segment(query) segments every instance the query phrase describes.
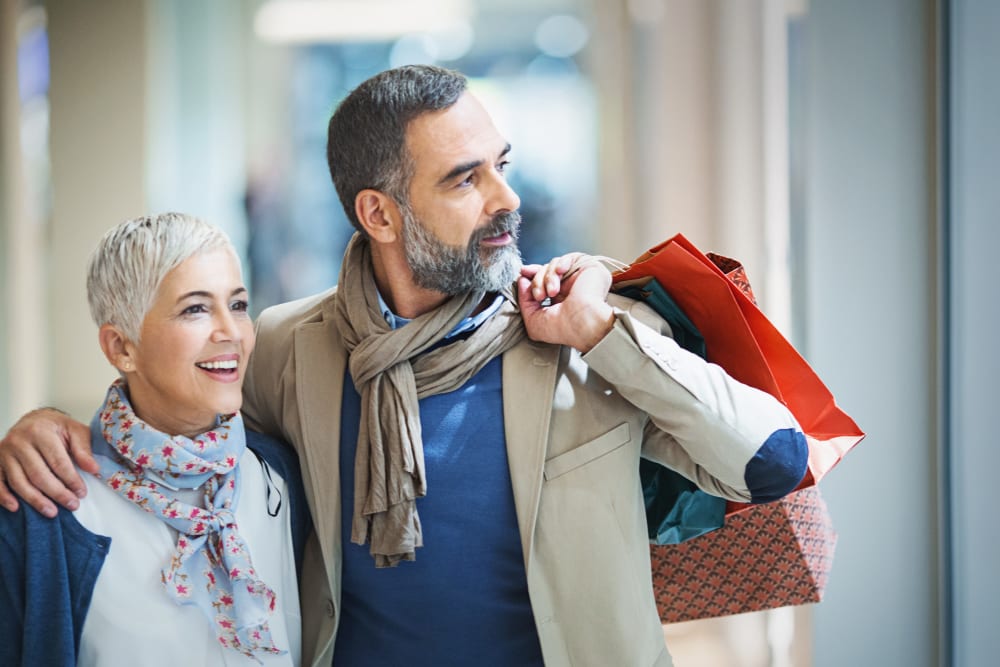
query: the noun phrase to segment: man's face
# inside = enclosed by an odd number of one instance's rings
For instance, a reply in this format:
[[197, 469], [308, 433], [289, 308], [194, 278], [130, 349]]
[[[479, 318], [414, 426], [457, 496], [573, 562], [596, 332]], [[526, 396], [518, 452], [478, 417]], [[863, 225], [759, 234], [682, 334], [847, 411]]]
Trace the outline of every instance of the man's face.
[[407, 148], [415, 166], [409, 189], [409, 205], [400, 207], [404, 217], [403, 238], [407, 261], [418, 286], [452, 295], [476, 290], [495, 291], [511, 284], [517, 276], [521, 262], [516, 242], [521, 218], [516, 211], [521, 202], [507, 183], [504, 173], [510, 146], [497, 131], [485, 110], [474, 97], [465, 92], [453, 106], [443, 111], [426, 113], [412, 121], [407, 130]]

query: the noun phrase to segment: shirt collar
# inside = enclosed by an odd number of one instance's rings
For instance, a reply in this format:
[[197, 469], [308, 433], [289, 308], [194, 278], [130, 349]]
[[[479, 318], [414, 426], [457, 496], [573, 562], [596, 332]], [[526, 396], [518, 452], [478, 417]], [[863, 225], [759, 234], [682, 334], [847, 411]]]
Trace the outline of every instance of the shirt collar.
[[[447, 339], [475, 329], [497, 312], [501, 308], [504, 296], [498, 293], [492, 303], [486, 308], [477, 314], [464, 318], [443, 338]], [[384, 319], [394, 331], [409, 323], [411, 319], [401, 317], [392, 312], [378, 290], [376, 290], [381, 311]]]

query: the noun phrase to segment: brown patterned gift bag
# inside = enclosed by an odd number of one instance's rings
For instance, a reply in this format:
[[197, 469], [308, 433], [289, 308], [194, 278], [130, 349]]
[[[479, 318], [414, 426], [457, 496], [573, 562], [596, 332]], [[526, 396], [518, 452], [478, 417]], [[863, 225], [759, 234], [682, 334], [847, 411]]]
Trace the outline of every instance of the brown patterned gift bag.
[[763, 505], [750, 506], [727, 516], [723, 528], [676, 545], [651, 546], [654, 591], [661, 620], [667, 623], [722, 616], [785, 606], [819, 602], [823, 594], [832, 563], [837, 538], [824, 502], [815, 486], [795, 492], [778, 501]]
[[804, 430], [810, 450], [809, 469], [798, 490], [776, 502], [761, 505], [727, 504], [723, 527], [677, 544], [651, 545], [653, 584], [662, 621], [679, 622], [820, 601], [831, 567], [837, 538], [827, 508], [814, 484], [865, 436], [852, 419], [836, 405], [835, 399], [815, 373], [758, 308], [743, 268], [738, 261], [719, 255], [701, 253], [683, 235], [676, 235], [639, 257], [628, 268], [614, 273], [614, 284], [632, 284], [653, 277], [703, 336], [707, 359], [724, 367], [734, 378], [772, 394], [788, 407]]

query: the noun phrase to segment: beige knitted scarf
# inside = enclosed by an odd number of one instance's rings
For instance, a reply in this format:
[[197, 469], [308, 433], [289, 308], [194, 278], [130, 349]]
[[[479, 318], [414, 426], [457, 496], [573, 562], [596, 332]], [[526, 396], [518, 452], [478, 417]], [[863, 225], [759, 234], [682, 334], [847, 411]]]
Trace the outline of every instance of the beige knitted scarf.
[[415, 499], [427, 494], [418, 399], [457, 389], [495, 357], [525, 338], [525, 329], [512, 292], [506, 291], [504, 305], [467, 339], [427, 351], [473, 311], [486, 295], [482, 291], [454, 297], [395, 331], [383, 319], [375, 283], [369, 241], [356, 233], [346, 249], [338, 285], [334, 320], [349, 354], [349, 369], [362, 401], [355, 465], [354, 507], [351, 540], [359, 545], [368, 542], [377, 567], [392, 567], [402, 560], [414, 560], [416, 547], [422, 546], [422, 535]]

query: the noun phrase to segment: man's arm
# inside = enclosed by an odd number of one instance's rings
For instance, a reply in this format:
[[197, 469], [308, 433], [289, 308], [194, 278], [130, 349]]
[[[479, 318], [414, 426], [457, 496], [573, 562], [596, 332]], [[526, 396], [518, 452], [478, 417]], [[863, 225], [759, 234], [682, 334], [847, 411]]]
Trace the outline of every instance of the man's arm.
[[591, 367], [615, 386], [627, 400], [650, 416], [651, 423], [644, 439], [643, 455], [680, 472], [710, 493], [745, 502], [768, 502], [787, 494], [797, 486], [807, 469], [808, 447], [798, 424], [785, 406], [769, 394], [734, 380], [721, 368], [683, 350], [651, 321], [647, 325], [635, 318], [645, 306], [633, 312], [613, 309], [606, 301], [612, 277], [596, 259], [576, 254], [556, 258], [544, 266], [525, 266], [518, 284], [519, 302], [529, 336], [536, 340], [575, 347]]
[[86, 487], [73, 462], [82, 469], [96, 474], [98, 467], [92, 455], [89, 428], [84, 424], [53, 408], [43, 408], [24, 414], [0, 442], [0, 505], [9, 511], [17, 511], [18, 503], [15, 493], [42, 514], [51, 518], [57, 514], [56, 502], [70, 510], [79, 508], [79, 499], [86, 495]]
[[620, 300], [618, 321], [614, 330], [582, 359], [631, 403], [651, 417], [643, 435], [643, 456], [679, 472], [708, 493], [743, 502], [768, 502], [789, 493], [799, 484], [806, 470], [809, 447], [793, 415], [772, 395], [735, 380], [720, 367], [686, 351], [655, 328], [656, 321], [644, 322], [648, 308], [640, 302], [624, 303]]

